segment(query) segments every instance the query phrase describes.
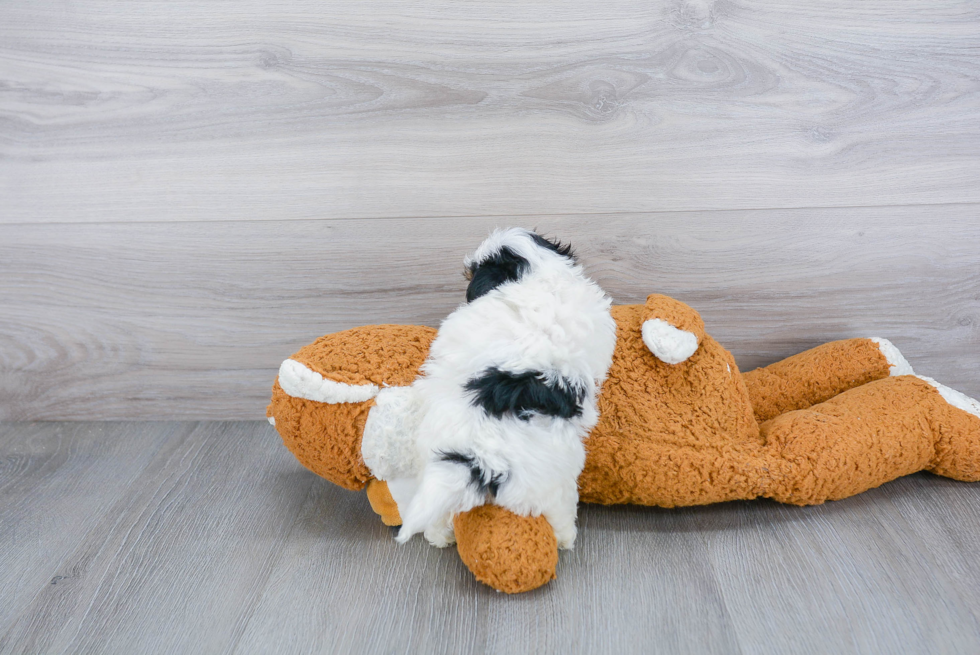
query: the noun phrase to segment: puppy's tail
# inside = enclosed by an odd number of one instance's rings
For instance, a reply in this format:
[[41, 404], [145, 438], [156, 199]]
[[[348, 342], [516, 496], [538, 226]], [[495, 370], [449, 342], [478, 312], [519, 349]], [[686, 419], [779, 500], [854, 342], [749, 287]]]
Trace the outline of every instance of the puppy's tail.
[[402, 517], [402, 525], [396, 538], [397, 542], [404, 544], [414, 535], [422, 531], [435, 546], [443, 547], [452, 543], [452, 519], [458, 514], [469, 510], [484, 503], [486, 495], [471, 484], [472, 480], [470, 470], [451, 461], [437, 460], [428, 463], [423, 472], [420, 486]]

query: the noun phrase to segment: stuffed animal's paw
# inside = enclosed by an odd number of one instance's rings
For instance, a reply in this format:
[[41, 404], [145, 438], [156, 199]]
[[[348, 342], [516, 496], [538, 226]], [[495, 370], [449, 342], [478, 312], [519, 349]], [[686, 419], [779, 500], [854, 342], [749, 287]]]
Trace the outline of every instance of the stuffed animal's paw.
[[391, 494], [388, 486], [386, 482], [377, 479], [373, 479], [368, 481], [366, 489], [368, 499], [373, 511], [380, 516], [384, 525], [392, 527], [401, 525], [402, 521], [400, 515], [397, 504]]
[[544, 516], [531, 517], [519, 516], [501, 507], [492, 504], [478, 507], [455, 517], [455, 534], [458, 541], [457, 547], [461, 559], [480, 582], [507, 593], [519, 593], [535, 589], [554, 579], [558, 558], [558, 549], [554, 532]]

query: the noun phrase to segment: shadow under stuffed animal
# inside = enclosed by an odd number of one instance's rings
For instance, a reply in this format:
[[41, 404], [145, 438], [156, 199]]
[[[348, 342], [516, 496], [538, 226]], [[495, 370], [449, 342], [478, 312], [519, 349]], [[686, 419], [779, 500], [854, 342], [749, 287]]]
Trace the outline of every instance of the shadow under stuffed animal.
[[[933, 380], [915, 375], [897, 348], [884, 339], [854, 339], [831, 342], [754, 371], [740, 373], [732, 355], [706, 333], [700, 315], [686, 304], [662, 295], [650, 295], [644, 305], [613, 306], [618, 342], [598, 400], [600, 419], [586, 441], [587, 461], [578, 481], [582, 502], [676, 507], [764, 497], [796, 505], [811, 505], [849, 497], [904, 475], [924, 470], [962, 481], [980, 481], [980, 403]], [[386, 525], [400, 525], [399, 500], [412, 492], [396, 482], [413, 465], [416, 416], [404, 392], [418, 375], [437, 330], [422, 326], [375, 325], [323, 336], [282, 363], [267, 414], [288, 448], [311, 471], [349, 490], [366, 489], [371, 505]], [[554, 578], [559, 552], [554, 534], [544, 516], [519, 516], [490, 502], [455, 517], [454, 528], [459, 555], [479, 581], [510, 594], [535, 589]]]

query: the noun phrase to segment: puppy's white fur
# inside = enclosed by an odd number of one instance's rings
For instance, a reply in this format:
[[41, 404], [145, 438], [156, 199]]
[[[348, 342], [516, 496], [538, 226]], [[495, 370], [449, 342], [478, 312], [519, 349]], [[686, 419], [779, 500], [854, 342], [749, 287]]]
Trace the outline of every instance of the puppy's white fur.
[[[403, 543], [420, 531], [437, 547], [453, 543], [453, 516], [490, 501], [521, 515], [544, 515], [554, 529], [560, 548], [572, 548], [576, 535], [577, 479], [586, 462], [583, 440], [598, 421], [597, 395], [610, 366], [615, 343], [616, 328], [610, 312], [611, 301], [574, 261], [537, 244], [525, 229], [495, 231], [466, 262], [480, 262], [507, 247], [528, 261], [531, 266], [519, 281], [508, 282], [456, 310], [442, 324], [422, 370], [424, 375], [413, 384], [423, 407], [416, 440], [424, 463], [416, 491], [402, 512], [403, 525], [397, 539]], [[474, 394], [464, 386], [491, 367], [515, 374], [538, 370], [552, 384], [570, 383], [584, 391], [581, 415], [566, 418], [536, 414], [525, 420], [508, 413], [496, 419], [474, 403]], [[495, 497], [490, 497], [473, 482], [469, 466], [441, 458], [447, 452], [466, 453], [500, 484]]]

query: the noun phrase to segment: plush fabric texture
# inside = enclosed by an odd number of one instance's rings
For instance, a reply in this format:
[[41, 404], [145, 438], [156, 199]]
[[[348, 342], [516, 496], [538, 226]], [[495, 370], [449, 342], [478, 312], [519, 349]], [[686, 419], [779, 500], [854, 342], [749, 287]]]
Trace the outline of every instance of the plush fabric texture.
[[391, 494], [386, 483], [376, 479], [372, 479], [367, 482], [366, 491], [372, 510], [381, 517], [383, 523], [387, 526], [400, 526], [402, 522], [399, 512], [398, 507]]
[[307, 366], [327, 379], [346, 384], [374, 384], [378, 386], [405, 386], [411, 384], [428, 354], [431, 343], [436, 335], [436, 329], [427, 327], [407, 325], [373, 325], [360, 327], [324, 336], [302, 348], [290, 358]]
[[[617, 344], [609, 374], [599, 398], [600, 419], [586, 443], [587, 463], [578, 481], [582, 501], [605, 504], [628, 503], [668, 507], [698, 504], [758, 496], [761, 491], [759, 472], [763, 463], [746, 458], [746, 451], [760, 449], [761, 439], [746, 388], [732, 356], [709, 336], [702, 335], [699, 348], [687, 361], [674, 365], [661, 362], [646, 347], [640, 334], [643, 321], [653, 318], [649, 306], [615, 306], [612, 312], [617, 323]], [[666, 316], [682, 325], [697, 328], [701, 319], [689, 308], [687, 317], [672, 303]], [[664, 306], [660, 297], [656, 297], [655, 310]]]
[[[275, 426], [286, 446], [302, 464], [315, 473], [342, 487], [352, 490], [361, 490], [372, 476], [361, 456], [360, 447], [365, 423], [374, 400], [358, 403], [320, 403], [290, 396], [284, 392], [277, 381], [273, 386], [272, 400], [267, 410], [267, 416], [275, 418]], [[417, 375], [436, 333], [436, 329], [419, 326], [390, 325], [377, 325], [357, 328], [325, 336], [304, 347], [290, 357], [327, 379], [346, 384], [374, 384], [380, 387], [410, 385]]]
[[[945, 434], [971, 435], [968, 415], [957, 417], [935, 388], [913, 375], [882, 379], [853, 389], [808, 409], [789, 412], [762, 424], [762, 430], [770, 456], [770, 476], [765, 495], [780, 502], [805, 505], [846, 498], [899, 477], [938, 466], [937, 445]], [[980, 435], [980, 418], [972, 429], [974, 443]]]
[[[980, 481], [980, 417], [970, 412], [980, 405], [934, 381], [902, 373], [908, 366], [892, 369], [879, 341], [854, 339], [829, 343], [744, 375], [740, 373], [731, 354], [706, 334], [698, 312], [676, 300], [654, 294], [645, 304], [613, 307], [617, 339], [612, 364], [597, 401], [601, 417], [586, 441], [587, 462], [578, 482], [582, 501], [607, 504], [628, 503], [669, 507], [764, 497], [801, 506], [845, 498], [922, 469], [962, 481]], [[484, 505], [457, 516], [454, 523], [459, 555], [479, 580], [508, 593], [530, 590], [553, 578], [558, 554], [554, 531], [543, 517], [518, 516], [496, 505]], [[308, 468], [349, 489], [361, 489], [372, 476], [360, 455], [360, 439], [371, 402], [329, 405], [288, 397], [276, 384], [269, 413], [287, 446]], [[348, 384], [407, 385], [415, 378], [436, 331], [402, 326], [375, 326], [324, 337], [293, 357], [327, 378]], [[643, 341], [642, 325], [655, 318], [696, 335], [700, 345], [690, 358], [670, 365], [654, 356]], [[396, 520], [387, 488], [372, 482], [368, 497], [387, 523]]]
[[374, 401], [359, 403], [326, 404], [292, 397], [285, 393], [277, 382], [273, 387], [272, 398], [268, 411], [275, 419], [275, 426], [286, 446], [303, 465], [313, 472], [342, 487], [356, 491], [362, 489], [367, 481], [372, 477], [361, 456], [360, 443], [368, 413]]
[[844, 391], [890, 375], [890, 366], [877, 344], [870, 339], [851, 339], [827, 343], [806, 351], [805, 357], [795, 356], [743, 374], [756, 418], [761, 423], [792, 410], [802, 409], [825, 401]]
[[641, 308], [642, 320], [660, 319], [679, 329], [694, 334], [700, 344], [705, 336], [705, 329], [703, 321], [699, 314], [689, 306], [673, 298], [660, 294], [650, 294], [643, 306], [632, 306], [637, 308]]
[[497, 505], [484, 505], [457, 516], [454, 522], [458, 551], [462, 560], [478, 580], [500, 591], [512, 594], [532, 590], [554, 579], [558, 558], [558, 545], [554, 532], [544, 517], [520, 517]]

